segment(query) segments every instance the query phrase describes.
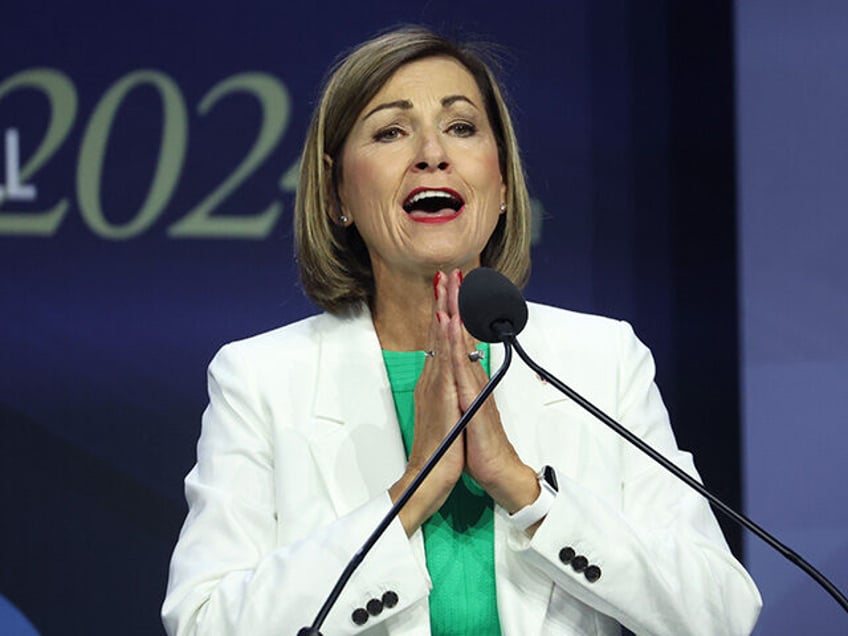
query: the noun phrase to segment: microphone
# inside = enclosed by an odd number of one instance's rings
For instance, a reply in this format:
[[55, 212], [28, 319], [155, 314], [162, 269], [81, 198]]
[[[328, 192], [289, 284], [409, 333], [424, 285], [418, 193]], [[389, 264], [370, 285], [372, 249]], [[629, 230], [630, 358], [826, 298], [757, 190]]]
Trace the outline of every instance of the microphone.
[[[503, 342], [505, 350], [504, 361], [433, 453], [419, 472], [347, 565], [316, 616], [311, 626], [301, 628], [296, 636], [321, 636], [320, 628], [352, 575], [382, 535], [469, 422], [503, 378], [512, 361], [512, 344], [505, 338], [512, 338], [524, 328], [527, 320], [527, 306], [519, 291], [504, 277], [493, 270], [477, 269], [470, 273], [460, 288], [459, 301], [461, 316], [466, 312], [477, 319], [475, 330], [479, 328], [486, 338], [481, 337], [469, 329], [470, 333], [480, 340], [490, 342]], [[507, 283], [500, 282], [498, 277]]]
[[526, 364], [542, 378], [594, 416], [704, 497], [716, 508], [738, 524], [746, 528], [802, 570], [824, 589], [848, 612], [848, 600], [842, 592], [820, 572], [797, 553], [786, 546], [763, 528], [744, 515], [734, 510], [709, 491], [700, 483], [578, 393], [533, 361], [518, 342], [516, 336], [524, 327], [527, 321], [528, 313], [526, 302], [521, 293], [509, 279], [494, 270], [479, 267], [467, 275], [460, 289], [459, 301], [460, 313], [465, 327], [475, 338], [489, 342], [502, 342], [507, 346], [511, 345]]
[[463, 323], [467, 331], [478, 340], [490, 343], [501, 342], [509, 335], [513, 337], [522, 331], [526, 324], [528, 317], [527, 305], [521, 293], [509, 279], [499, 272], [489, 268], [478, 268], [469, 272], [459, 290], [459, 308]]

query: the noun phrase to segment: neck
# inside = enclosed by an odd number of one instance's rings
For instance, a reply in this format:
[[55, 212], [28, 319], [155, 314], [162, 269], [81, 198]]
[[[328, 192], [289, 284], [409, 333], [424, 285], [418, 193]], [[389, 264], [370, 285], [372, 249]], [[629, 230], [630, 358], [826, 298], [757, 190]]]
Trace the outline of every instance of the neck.
[[375, 286], [376, 292], [372, 312], [372, 319], [382, 348], [387, 350], [404, 351], [424, 350], [433, 344], [428, 342], [428, 334], [435, 310], [433, 283], [434, 272], [430, 275], [393, 273], [389, 275], [375, 276]]

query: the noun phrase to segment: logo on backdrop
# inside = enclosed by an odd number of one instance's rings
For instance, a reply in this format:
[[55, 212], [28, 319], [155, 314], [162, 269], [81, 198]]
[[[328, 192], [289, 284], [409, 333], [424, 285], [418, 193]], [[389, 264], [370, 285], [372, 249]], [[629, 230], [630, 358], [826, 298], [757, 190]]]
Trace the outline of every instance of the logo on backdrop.
[[[88, 117], [78, 152], [76, 167], [76, 207], [88, 228], [102, 239], [123, 240], [135, 238], [148, 231], [167, 209], [183, 171], [189, 140], [189, 129], [192, 124], [184, 97], [177, 83], [165, 73], [155, 70], [139, 70], [121, 77], [107, 89]], [[289, 126], [292, 101], [286, 86], [271, 74], [259, 72], [244, 72], [227, 77], [210, 88], [196, 106], [197, 117], [204, 117], [226, 98], [236, 94], [249, 94], [260, 104], [261, 114], [253, 144], [230, 174], [199, 197], [193, 206], [176, 214], [176, 220], [165, 228], [166, 235], [173, 238], [227, 238], [260, 239], [267, 237], [282, 214], [283, 204], [278, 200], [270, 200], [263, 208], [234, 216], [215, 213], [219, 206], [262, 166], [280, 143]], [[38, 175], [66, 142], [77, 115], [78, 102], [76, 88], [69, 77], [57, 69], [37, 68], [22, 71], [0, 83], [0, 101], [16, 91], [33, 90], [40, 92], [49, 103], [49, 120], [38, 146], [29, 157], [20, 156], [21, 135], [37, 136], [37, 132], [10, 127], [5, 129], [5, 180], [0, 191], [0, 235], [51, 236], [60, 228], [70, 209], [70, 195], [48, 203], [49, 208], [29, 210], [14, 209], [16, 203], [36, 201]], [[145, 198], [131, 218], [119, 223], [111, 220], [101, 201], [101, 182], [104, 163], [117, 113], [133, 91], [142, 87], [153, 88], [158, 94], [162, 107], [162, 132], [159, 151]], [[296, 161], [278, 177], [280, 193], [291, 194], [296, 188], [298, 166]]]

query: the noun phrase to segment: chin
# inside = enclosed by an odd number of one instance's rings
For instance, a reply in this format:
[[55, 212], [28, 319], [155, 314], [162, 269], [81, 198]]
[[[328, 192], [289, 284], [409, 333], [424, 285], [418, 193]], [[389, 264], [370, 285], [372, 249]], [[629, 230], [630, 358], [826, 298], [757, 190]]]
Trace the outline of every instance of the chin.
[[471, 258], [470, 259], [466, 256], [458, 256], [455, 254], [447, 254], [443, 255], [434, 255], [422, 262], [423, 268], [434, 273], [439, 270], [447, 273], [456, 268], [466, 272], [479, 266], [480, 262], [479, 257]]

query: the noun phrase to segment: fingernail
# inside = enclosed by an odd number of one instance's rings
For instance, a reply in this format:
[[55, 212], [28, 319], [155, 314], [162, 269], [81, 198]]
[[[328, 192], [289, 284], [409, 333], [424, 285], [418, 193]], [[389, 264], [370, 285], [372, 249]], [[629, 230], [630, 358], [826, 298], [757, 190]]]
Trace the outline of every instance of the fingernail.
[[458, 275], [459, 280], [460, 284], [462, 283], [463, 279], [463, 274], [461, 270], [459, 270]]
[[438, 285], [441, 279], [441, 275], [442, 275], [441, 271], [437, 271], [435, 275], [433, 280], [434, 296], [437, 300], [438, 298]]

